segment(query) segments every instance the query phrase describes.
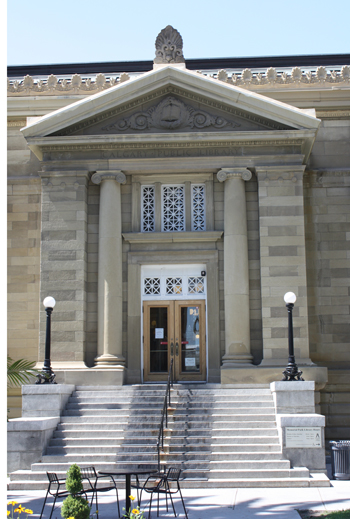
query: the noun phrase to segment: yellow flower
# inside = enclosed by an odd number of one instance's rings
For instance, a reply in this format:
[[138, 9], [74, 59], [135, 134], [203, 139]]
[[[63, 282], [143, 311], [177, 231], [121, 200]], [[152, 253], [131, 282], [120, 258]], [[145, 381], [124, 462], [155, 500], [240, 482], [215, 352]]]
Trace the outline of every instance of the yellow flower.
[[132, 512], [132, 514], [137, 515], [141, 514], [140, 513], [138, 509], [133, 509]]
[[19, 503], [15, 501], [12, 501], [7, 504], [10, 505], [14, 506]]
[[19, 514], [24, 511], [25, 511], [25, 508], [21, 505], [19, 505], [18, 508], [15, 509], [14, 512], [18, 512]]
[[8, 509], [7, 512], [7, 516], [10, 515], [10, 511]]
[[25, 509], [25, 512], [28, 514], [33, 514], [33, 511], [29, 509]]
[[133, 502], [135, 499], [135, 497], [131, 495], [129, 497]]
[[67, 519], [76, 519], [74, 517], [70, 517]]

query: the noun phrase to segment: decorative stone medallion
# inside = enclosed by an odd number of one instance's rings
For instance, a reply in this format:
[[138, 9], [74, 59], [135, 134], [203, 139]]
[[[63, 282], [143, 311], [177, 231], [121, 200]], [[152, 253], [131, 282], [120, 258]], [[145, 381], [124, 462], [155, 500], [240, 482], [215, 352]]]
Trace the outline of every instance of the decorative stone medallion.
[[220, 129], [228, 126], [233, 127], [241, 126], [237, 123], [231, 122], [220, 116], [212, 115], [202, 110], [196, 109], [185, 104], [178, 99], [172, 96], [168, 96], [157, 105], [150, 108], [146, 111], [142, 112], [137, 112], [129, 117], [121, 119], [115, 123], [103, 127], [102, 130], [107, 132], [124, 131], [130, 129], [141, 131], [152, 128], [166, 130], [174, 130], [190, 128], [191, 129], [201, 129], [212, 126], [216, 129]]

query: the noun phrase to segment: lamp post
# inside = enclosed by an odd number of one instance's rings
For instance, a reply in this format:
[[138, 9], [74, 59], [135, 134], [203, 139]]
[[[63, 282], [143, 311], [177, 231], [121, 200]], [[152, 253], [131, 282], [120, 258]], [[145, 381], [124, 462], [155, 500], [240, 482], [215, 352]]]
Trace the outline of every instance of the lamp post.
[[302, 381], [305, 380], [301, 377], [302, 373], [295, 362], [294, 349], [293, 327], [292, 316], [292, 312], [296, 299], [296, 295], [292, 292], [288, 292], [284, 295], [284, 299], [288, 312], [288, 343], [289, 349], [288, 364], [286, 368], [283, 372], [283, 377], [282, 381]]
[[45, 356], [44, 365], [41, 372], [35, 376], [38, 378], [36, 384], [42, 384], [40, 383], [49, 384], [57, 384], [54, 380], [56, 375], [54, 373], [51, 368], [50, 350], [51, 348], [51, 315], [56, 302], [53, 297], [50, 296], [45, 298], [43, 302], [45, 309], [47, 317], [46, 322], [46, 328], [45, 351]]

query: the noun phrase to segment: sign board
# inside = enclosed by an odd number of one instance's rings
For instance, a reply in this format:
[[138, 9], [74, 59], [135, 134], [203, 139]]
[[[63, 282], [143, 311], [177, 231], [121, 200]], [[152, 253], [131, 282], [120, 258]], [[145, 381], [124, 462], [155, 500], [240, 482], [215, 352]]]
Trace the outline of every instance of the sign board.
[[155, 328], [155, 339], [163, 339], [164, 337], [164, 328]]
[[322, 447], [321, 427], [285, 427], [285, 444], [286, 448], [318, 448]]
[[185, 366], [188, 367], [195, 367], [196, 365], [196, 359], [194, 358], [185, 358]]

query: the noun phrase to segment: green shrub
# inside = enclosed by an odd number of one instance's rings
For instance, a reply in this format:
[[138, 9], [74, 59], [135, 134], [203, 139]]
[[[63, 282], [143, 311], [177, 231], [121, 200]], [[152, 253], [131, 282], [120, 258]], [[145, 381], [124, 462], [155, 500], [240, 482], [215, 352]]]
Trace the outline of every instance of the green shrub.
[[77, 496], [69, 495], [64, 501], [61, 510], [61, 516], [66, 519], [70, 517], [74, 517], [74, 519], [85, 519], [89, 518], [90, 514], [90, 507], [88, 501], [81, 496]]
[[66, 488], [70, 494], [75, 495], [82, 491], [83, 487], [81, 479], [81, 472], [80, 467], [76, 464], [72, 464], [69, 469], [67, 473], [66, 486]]
[[90, 507], [88, 501], [80, 495], [78, 495], [83, 489], [80, 467], [76, 464], [72, 464], [67, 472], [66, 487], [67, 490], [70, 494], [63, 502], [61, 510], [61, 516], [65, 519], [71, 518], [78, 519], [88, 519], [90, 515]]

